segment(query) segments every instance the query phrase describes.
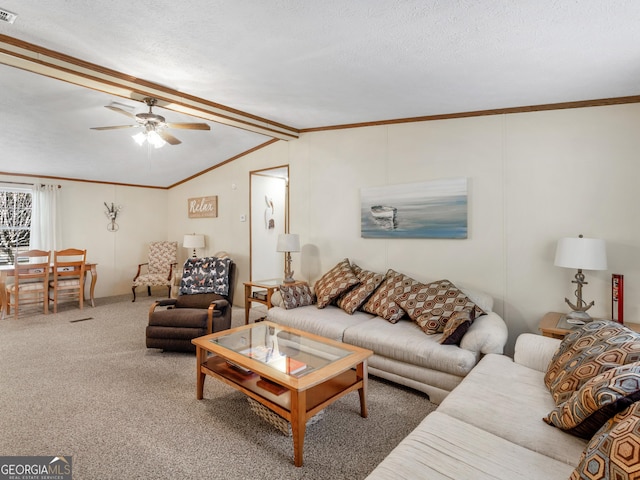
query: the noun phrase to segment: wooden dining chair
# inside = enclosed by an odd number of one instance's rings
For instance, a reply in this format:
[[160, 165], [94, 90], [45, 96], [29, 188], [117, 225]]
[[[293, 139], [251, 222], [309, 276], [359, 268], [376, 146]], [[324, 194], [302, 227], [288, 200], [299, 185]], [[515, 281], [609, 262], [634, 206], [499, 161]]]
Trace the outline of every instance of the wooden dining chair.
[[79, 303], [79, 308], [83, 310], [86, 260], [86, 250], [83, 250], [71, 248], [57, 251], [54, 251], [54, 257], [52, 277], [53, 279], [49, 281], [50, 295], [53, 305], [54, 313], [57, 313], [58, 301], [62, 298], [77, 298]]
[[[16, 254], [14, 262], [14, 284], [6, 286], [7, 308], [7, 314], [11, 314], [11, 308], [14, 308], [14, 317], [18, 318], [20, 305], [21, 306], [43, 302], [43, 310], [44, 314], [49, 314], [48, 303], [49, 276], [51, 252], [40, 250], [32, 250]], [[24, 262], [25, 257], [29, 262]]]

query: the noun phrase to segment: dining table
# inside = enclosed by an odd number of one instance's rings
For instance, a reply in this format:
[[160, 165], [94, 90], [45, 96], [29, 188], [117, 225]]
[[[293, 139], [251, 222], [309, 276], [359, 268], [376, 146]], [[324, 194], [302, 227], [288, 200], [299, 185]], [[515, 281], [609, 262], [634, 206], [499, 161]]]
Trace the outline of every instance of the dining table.
[[[6, 315], [8, 301], [6, 293], [6, 284], [8, 278], [14, 276], [15, 270], [13, 263], [12, 265], [0, 265], [0, 311], [2, 316]], [[97, 263], [91, 263], [87, 262], [85, 265], [85, 271], [91, 273], [91, 281], [89, 291], [89, 299], [92, 307], [95, 307], [94, 296], [95, 285], [97, 281]], [[51, 264], [50, 269], [51, 273], [55, 265]]]

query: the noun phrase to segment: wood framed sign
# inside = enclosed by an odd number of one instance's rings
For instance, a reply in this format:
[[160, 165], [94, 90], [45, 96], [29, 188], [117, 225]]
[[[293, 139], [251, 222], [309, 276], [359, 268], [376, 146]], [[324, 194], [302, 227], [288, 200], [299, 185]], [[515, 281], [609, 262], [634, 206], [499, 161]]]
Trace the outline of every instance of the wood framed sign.
[[188, 199], [188, 218], [206, 218], [217, 217], [218, 209], [217, 202], [218, 196], [208, 196], [206, 197], [196, 197]]

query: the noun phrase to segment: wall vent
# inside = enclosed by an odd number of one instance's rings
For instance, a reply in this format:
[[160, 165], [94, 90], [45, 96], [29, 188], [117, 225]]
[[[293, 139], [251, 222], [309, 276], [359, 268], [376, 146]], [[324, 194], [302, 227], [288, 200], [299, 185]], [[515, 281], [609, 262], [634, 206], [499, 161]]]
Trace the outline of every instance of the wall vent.
[[0, 9], [0, 21], [6, 22], [12, 24], [13, 24], [17, 17], [17, 16], [18, 15], [8, 11], [1, 8]]

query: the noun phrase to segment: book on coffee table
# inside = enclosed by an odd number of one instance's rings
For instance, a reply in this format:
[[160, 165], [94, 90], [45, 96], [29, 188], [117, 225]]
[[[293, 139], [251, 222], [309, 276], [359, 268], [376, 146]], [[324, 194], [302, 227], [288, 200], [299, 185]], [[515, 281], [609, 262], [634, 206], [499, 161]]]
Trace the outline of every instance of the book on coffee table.
[[268, 361], [267, 363], [274, 368], [282, 372], [292, 375], [294, 375], [301, 372], [307, 368], [307, 364], [288, 356], [281, 355]]
[[266, 390], [276, 395], [280, 395], [286, 392], [287, 388], [281, 385], [275, 383], [265, 378], [261, 377], [256, 383], [257, 386]]

